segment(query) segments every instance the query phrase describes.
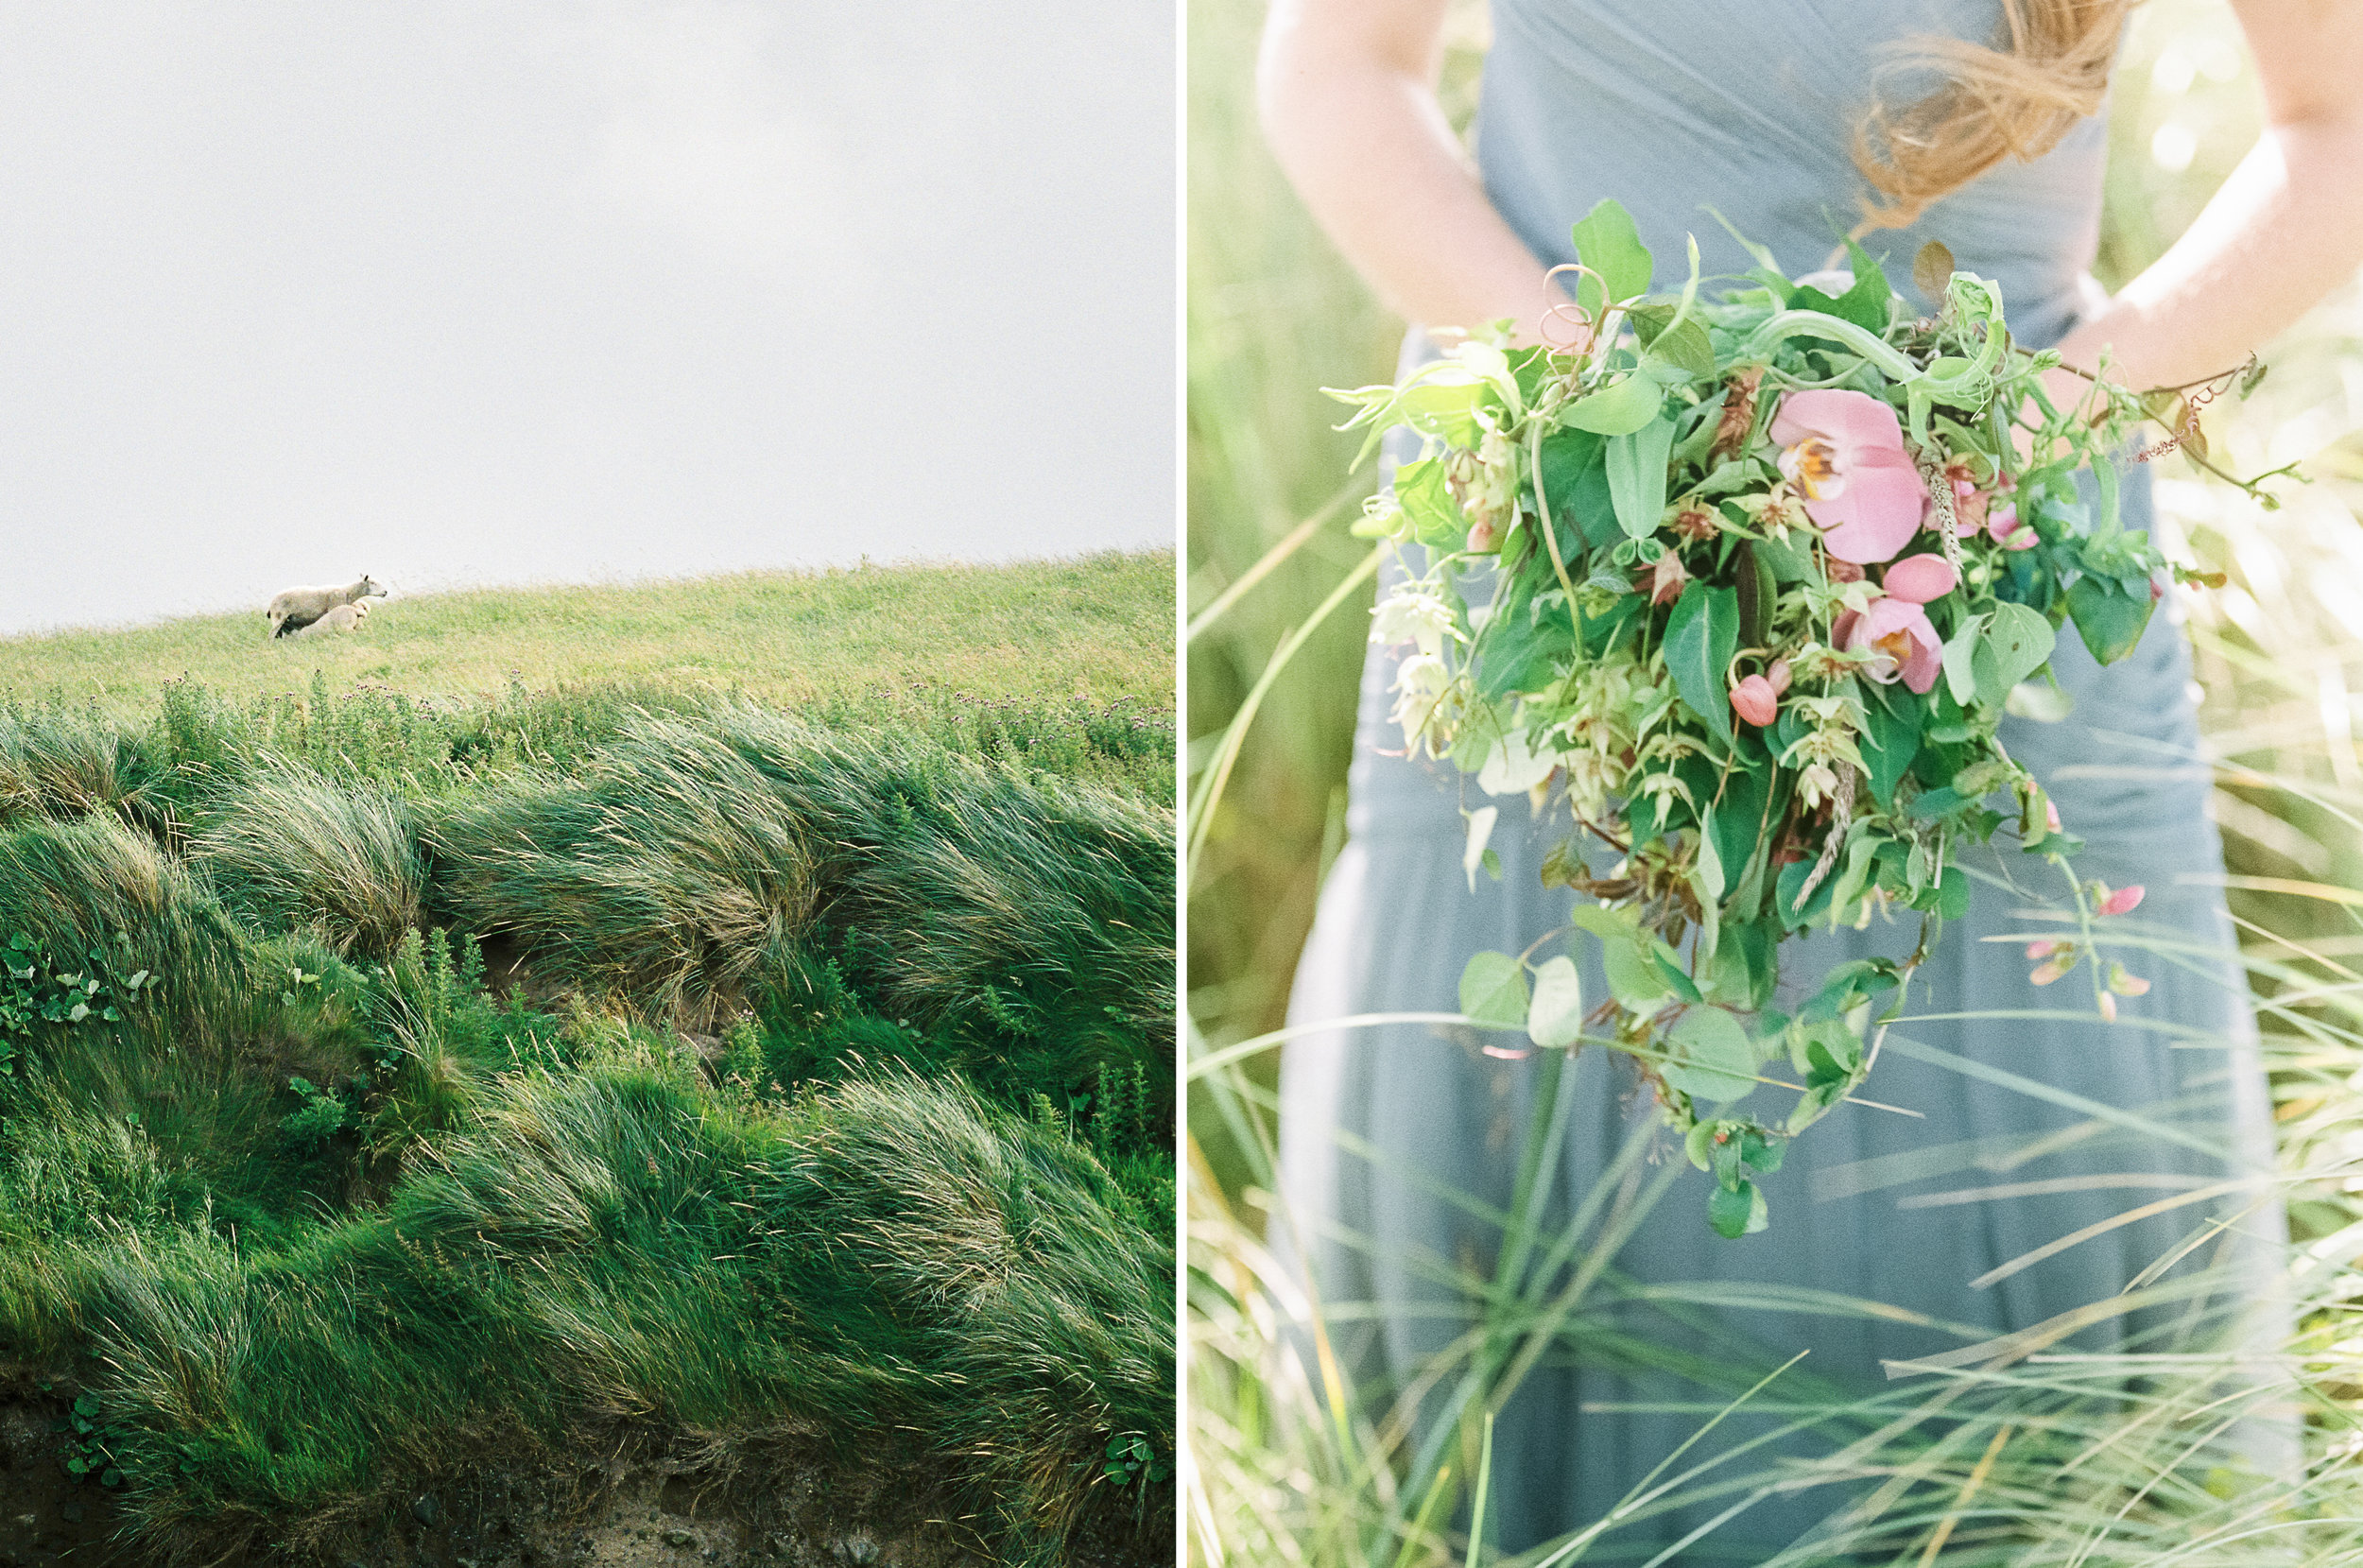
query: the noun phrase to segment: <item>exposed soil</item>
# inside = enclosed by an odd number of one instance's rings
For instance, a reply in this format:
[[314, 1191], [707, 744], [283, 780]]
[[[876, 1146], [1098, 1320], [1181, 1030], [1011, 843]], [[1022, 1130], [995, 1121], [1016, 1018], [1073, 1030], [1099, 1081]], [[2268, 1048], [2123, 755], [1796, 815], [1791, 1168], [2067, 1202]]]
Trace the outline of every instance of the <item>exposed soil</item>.
[[[848, 1466], [785, 1441], [755, 1458], [742, 1454], [724, 1464], [664, 1456], [554, 1468], [545, 1460], [460, 1466], [433, 1483], [395, 1488], [374, 1501], [349, 1508], [309, 1546], [271, 1548], [260, 1542], [222, 1557], [220, 1542], [190, 1559], [227, 1568], [991, 1568], [991, 1547], [921, 1467], [891, 1461]], [[168, 1561], [163, 1552], [121, 1542], [123, 1520], [112, 1492], [65, 1471], [66, 1439], [54, 1430], [70, 1408], [67, 1395], [27, 1391], [0, 1403], [0, 1568], [147, 1568]], [[1082, 1544], [1073, 1556], [1078, 1568], [1115, 1568], [1151, 1560], [1139, 1550]]]

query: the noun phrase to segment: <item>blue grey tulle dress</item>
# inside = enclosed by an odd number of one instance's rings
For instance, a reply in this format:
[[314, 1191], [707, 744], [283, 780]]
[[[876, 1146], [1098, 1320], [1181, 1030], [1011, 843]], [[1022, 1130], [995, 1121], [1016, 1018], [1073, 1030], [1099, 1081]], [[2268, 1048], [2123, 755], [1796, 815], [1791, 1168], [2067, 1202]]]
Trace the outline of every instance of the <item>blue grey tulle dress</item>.
[[[2268, 1103], [2239, 974], [2219, 956], [2234, 947], [2197, 737], [2189, 651], [2168, 603], [2130, 658], [2103, 669], [2063, 630], [2054, 666], [2076, 704], [2064, 722], [2008, 721], [2004, 742], [2045, 784], [2069, 831], [2085, 839], [2078, 873], [2148, 890], [2134, 919], [2175, 954], [2125, 954], [2154, 986], [2119, 1018], [1942, 1022], [1965, 1010], [2091, 1011], [2084, 974], [2038, 991], [2022, 944], [1981, 938], [2042, 928], [2027, 912], [2064, 891], [2057, 872], [2012, 848], [1984, 853], [1978, 868], [2025, 890], [1985, 884], [1912, 985], [1908, 1011], [1863, 1094], [1925, 1118], [1843, 1105], [1801, 1138], [1768, 1186], [1770, 1230], [1725, 1242], [1704, 1219], [1708, 1178], [1688, 1167], [1623, 1062], [1595, 1049], [1575, 1058], [1560, 1084], [1567, 1120], [1548, 1211], [1560, 1230], [1635, 1141], [1655, 1142], [1615, 1178], [1637, 1192], [1679, 1167], [1591, 1299], [1599, 1303], [1530, 1375], [1497, 1424], [1491, 1540], [1515, 1551], [1591, 1524], [1699, 1425], [1701, 1416], [1597, 1407], [1722, 1399], [1801, 1349], [1820, 1389], [1891, 1388], [1882, 1363], [1949, 1352], [2113, 1297], [2163, 1253], [2226, 1221], [2163, 1278], [2216, 1270], [2213, 1296], [2089, 1324], [2061, 1348], [2191, 1349], [2190, 1334], [2269, 1334], [2283, 1221], [2269, 1194], [2235, 1193], [2097, 1234], [1981, 1287], [1986, 1272], [2138, 1204], [2271, 1169]], [[1993, 37], [1992, 4], [1917, 8], [1886, 0], [1664, 0], [1641, 8], [1577, 0], [1495, 0], [1476, 147], [1488, 192], [1513, 227], [1548, 262], [1571, 260], [1568, 225], [1607, 195], [1630, 208], [1668, 284], [1694, 233], [1707, 273], [1741, 273], [1751, 262], [1708, 207], [1797, 274], [1820, 267], [1858, 209], [1847, 136], [1867, 94], [1874, 45], [1920, 30]], [[1528, 1124], [1537, 1062], [1489, 1058], [1475, 1039], [1423, 1025], [1327, 1030], [1290, 1042], [1281, 1067], [1282, 1252], [1302, 1255], [1356, 1387], [1379, 1407], [1474, 1322], [1464, 1280], [1492, 1272], [1502, 1232], [1466, 1204], [1506, 1209]], [[1464, 881], [1460, 778], [1443, 764], [1406, 762], [1387, 715], [1395, 652], [1373, 647], [1364, 673], [1345, 844], [1327, 877], [1291, 999], [1291, 1025], [1388, 1011], [1453, 1011], [1464, 960], [1481, 948], [1516, 952], [1566, 920], [1573, 895], [1540, 887], [1539, 860], [1567, 829], [1563, 805], [1529, 831], [1524, 801], [1501, 801], [1500, 881]], [[1961, 267], [1999, 281], [2015, 335], [2033, 346], [2060, 338], [2089, 298], [2106, 138], [2096, 117], [2034, 164], [2007, 164], [1868, 246], [1903, 283], [1923, 240], [1942, 239]], [[1848, 1499], [1842, 1485], [1764, 1498], [1682, 1550], [1675, 1561], [1761, 1561]], [[1784, 983], [1809, 983], [1845, 956], [1908, 951], [1913, 927], [1877, 923], [1788, 948]], [[1586, 1551], [1584, 1561], [1644, 1560], [1737, 1496], [1614, 1531]], [[1739, 1464], [1740, 1473], [1830, 1446], [1831, 1434], [1786, 1439]], [[2149, 519], [2147, 473], [2131, 467], [2123, 489], [2129, 526]], [[2083, 1104], [2137, 1110], [2173, 1136], [2129, 1131]], [[2247, 1432], [2250, 1461], [2277, 1468], [2285, 1432]], [[1588, 999], [1607, 994], [1591, 938], [1578, 949]], [[1735, 1421], [1689, 1458], [1765, 1427]], [[2044, 1086], [2048, 1098], [1994, 1080], [1992, 1069]], [[2017, 1196], [1927, 1202], [2009, 1185]]]

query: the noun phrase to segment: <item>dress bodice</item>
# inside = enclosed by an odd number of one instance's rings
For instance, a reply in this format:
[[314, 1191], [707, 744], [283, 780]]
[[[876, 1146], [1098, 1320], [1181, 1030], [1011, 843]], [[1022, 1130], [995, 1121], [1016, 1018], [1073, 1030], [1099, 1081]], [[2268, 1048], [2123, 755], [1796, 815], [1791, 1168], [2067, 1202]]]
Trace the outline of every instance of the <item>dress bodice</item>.
[[[1494, 39], [1486, 63], [1475, 147], [1489, 195], [1525, 242], [1550, 264], [1574, 260], [1569, 227], [1604, 196], [1624, 203], [1657, 259], [1660, 287], [1681, 283], [1685, 232], [1696, 235], [1707, 275], [1742, 273], [1751, 261], [1708, 209], [1720, 213], [1746, 239], [1768, 246], [1790, 276], [1818, 268], [1859, 217], [1866, 186], [1850, 155], [1854, 127], [1872, 98], [1876, 67], [1891, 46], [1929, 32], [1986, 42], [1996, 37], [2002, 12], [1994, 0], [1655, 0], [1644, 7], [1605, 0], [1492, 0]], [[2096, 245], [2106, 145], [2104, 118], [2080, 121], [2052, 151], [2028, 164], [2010, 159], [1933, 205], [1909, 228], [1873, 232], [1863, 243], [1908, 296], [1910, 261], [1925, 239], [1943, 240], [1960, 267], [1999, 282], [2016, 337], [2039, 346], [2063, 336], [2086, 298], [2083, 276]], [[1880, 86], [1906, 99], [1937, 78], [1883, 81]]]

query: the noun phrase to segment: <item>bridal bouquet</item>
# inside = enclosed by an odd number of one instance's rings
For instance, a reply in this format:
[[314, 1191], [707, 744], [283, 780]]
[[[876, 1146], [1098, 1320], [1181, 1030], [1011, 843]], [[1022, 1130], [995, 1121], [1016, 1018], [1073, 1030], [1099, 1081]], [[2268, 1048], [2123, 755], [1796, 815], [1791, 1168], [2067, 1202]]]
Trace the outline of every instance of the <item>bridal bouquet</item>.
[[[1357, 530], [1426, 547], [1425, 564], [1377, 605], [1374, 641], [1417, 645], [1399, 665], [1394, 714], [1411, 751], [1449, 759], [1489, 796], [1563, 801], [1570, 836], [1544, 861], [1544, 881], [1582, 894], [1573, 920], [1601, 941], [1611, 996], [1587, 1013], [1572, 957], [1479, 953], [1460, 981], [1463, 1013], [1560, 1049], [1595, 1039], [1631, 1054], [1696, 1164], [1715, 1174], [1709, 1219], [1727, 1237], [1766, 1225], [1765, 1177], [1795, 1136], [1864, 1082], [1911, 971], [1971, 895], [1958, 852], [2002, 835], [2054, 859], [2076, 848], [2039, 785], [1997, 738], [2006, 712], [2055, 717], [2065, 709], [2048, 663], [2065, 627], [2105, 663], [2133, 649], [2167, 580], [2204, 581], [2121, 526], [2111, 453], [2143, 418], [2160, 418], [2203, 461], [2193, 408], [2221, 386], [2137, 394], [2097, 379], [2060, 407], [2041, 379], [2059, 360], [2012, 345], [1997, 288], [1924, 247], [1914, 276], [1939, 311], [1915, 318], [1859, 246], [1842, 293], [1789, 281], [1761, 249], [1742, 288], [1702, 298], [1695, 239], [1680, 293], [1648, 294], [1653, 262], [1621, 206], [1605, 201], [1577, 227], [1576, 308], [1558, 313], [1564, 342], [1523, 349], [1481, 334], [1400, 384], [1337, 393], [1372, 436], [1406, 424], [1425, 439]], [[1815, 925], [1854, 925], [1903, 910], [1920, 917], [1911, 952], [1837, 965], [1787, 1014], [1772, 1007], [1783, 942]], [[2123, 914], [2141, 890], [2077, 885], [2078, 937], [2029, 951], [2040, 985], [2086, 964], [2103, 1014], [2147, 985], [2093, 949], [2091, 916]], [[1487, 841], [1500, 807], [1468, 810], [1468, 873], [1500, 870]], [[1484, 603], [1464, 598], [1464, 578], [1487, 563]]]

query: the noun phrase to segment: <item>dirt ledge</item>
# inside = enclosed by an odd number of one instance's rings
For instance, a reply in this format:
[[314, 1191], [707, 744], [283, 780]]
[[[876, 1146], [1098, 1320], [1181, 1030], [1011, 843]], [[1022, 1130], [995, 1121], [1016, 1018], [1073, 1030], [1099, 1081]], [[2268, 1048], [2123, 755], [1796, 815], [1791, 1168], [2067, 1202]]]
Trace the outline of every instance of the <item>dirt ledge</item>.
[[[959, 1517], [942, 1486], [922, 1466], [888, 1456], [853, 1466], [828, 1456], [816, 1443], [788, 1439], [722, 1457], [693, 1452], [575, 1462], [486, 1453], [476, 1464], [453, 1464], [433, 1480], [392, 1487], [315, 1522], [303, 1540], [285, 1542], [190, 1534], [171, 1551], [122, 1542], [123, 1517], [111, 1491], [65, 1472], [66, 1439], [53, 1429], [71, 1406], [69, 1394], [19, 1388], [0, 1397], [0, 1568], [989, 1568], [996, 1560], [980, 1522]], [[1076, 1568], [1143, 1568], [1170, 1557], [1143, 1542], [1085, 1539], [1069, 1555]]]

